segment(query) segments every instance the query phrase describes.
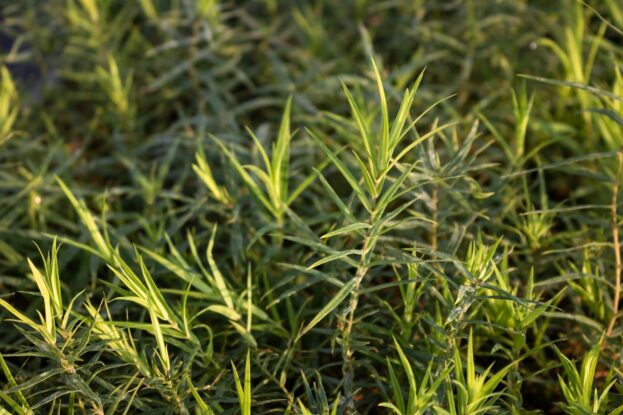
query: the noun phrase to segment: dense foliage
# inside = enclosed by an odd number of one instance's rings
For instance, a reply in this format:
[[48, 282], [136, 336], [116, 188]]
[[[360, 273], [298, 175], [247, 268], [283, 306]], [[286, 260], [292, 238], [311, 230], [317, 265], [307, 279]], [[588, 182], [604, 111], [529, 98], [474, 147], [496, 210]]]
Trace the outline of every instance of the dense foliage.
[[351, 0], [347, 1], [247, 0], [25, 0], [0, 2], [0, 311], [0, 414], [126, 414], [357, 414], [616, 414], [623, 413], [623, 331], [620, 240], [623, 156], [623, 7], [619, 0], [580, 1], [570, 0]]

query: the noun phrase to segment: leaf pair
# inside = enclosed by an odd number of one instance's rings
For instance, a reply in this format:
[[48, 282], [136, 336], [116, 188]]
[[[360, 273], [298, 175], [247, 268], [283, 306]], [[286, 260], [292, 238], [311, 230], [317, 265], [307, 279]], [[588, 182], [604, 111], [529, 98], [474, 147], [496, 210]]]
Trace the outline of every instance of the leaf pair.
[[231, 363], [234, 375], [235, 384], [239, 402], [241, 415], [251, 415], [251, 376], [250, 355], [250, 351], [247, 351], [246, 361], [245, 365], [244, 376], [244, 385], [241, 381], [237, 370], [233, 362]]

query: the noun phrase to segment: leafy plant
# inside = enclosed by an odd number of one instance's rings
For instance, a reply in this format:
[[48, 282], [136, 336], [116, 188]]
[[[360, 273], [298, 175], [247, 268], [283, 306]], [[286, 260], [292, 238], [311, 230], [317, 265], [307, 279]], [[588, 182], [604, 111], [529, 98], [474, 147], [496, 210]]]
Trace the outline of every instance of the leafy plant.
[[615, 381], [612, 381], [606, 385], [600, 393], [594, 385], [596, 371], [599, 359], [599, 354], [603, 338], [591, 348], [586, 354], [583, 360], [579, 371], [572, 361], [561, 353], [559, 349], [555, 349], [563, 367], [563, 376], [558, 375], [559, 381], [566, 400], [565, 411], [570, 414], [618, 414], [623, 412], [623, 405], [606, 412], [608, 400], [608, 392], [613, 385]]
[[620, 227], [623, 32], [621, 7], [617, 1], [457, 1], [357, 0], [348, 5], [320, 0], [294, 4], [283, 0], [217, 1], [32, 0], [0, 3], [0, 345], [0, 414], [238, 414], [263, 413], [349, 415], [357, 413], [450, 414], [623, 413]]

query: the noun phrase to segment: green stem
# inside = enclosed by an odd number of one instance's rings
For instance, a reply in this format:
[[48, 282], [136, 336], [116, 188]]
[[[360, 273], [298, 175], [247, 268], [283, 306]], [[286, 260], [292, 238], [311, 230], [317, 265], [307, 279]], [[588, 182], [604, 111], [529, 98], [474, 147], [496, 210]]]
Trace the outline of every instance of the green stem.
[[[355, 282], [351, 296], [348, 310], [348, 317], [342, 329], [342, 352], [343, 362], [342, 371], [344, 379], [343, 387], [346, 398], [351, 398], [354, 392], [354, 351], [352, 348], [351, 335], [354, 324], [356, 310], [358, 305], [361, 285], [369, 269], [369, 255], [372, 251], [374, 246], [373, 240], [371, 234], [373, 228], [371, 226], [366, 232], [364, 237], [360, 260], [355, 276]], [[374, 214], [372, 214], [368, 223], [372, 225], [374, 221]]]

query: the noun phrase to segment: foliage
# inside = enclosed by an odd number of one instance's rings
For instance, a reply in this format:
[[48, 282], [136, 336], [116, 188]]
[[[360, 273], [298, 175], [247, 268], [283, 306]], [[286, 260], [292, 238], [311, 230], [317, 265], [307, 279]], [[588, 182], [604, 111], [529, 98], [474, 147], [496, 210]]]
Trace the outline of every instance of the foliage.
[[617, 0], [386, 1], [356, 0], [346, 2], [258, 0], [231, 2], [212, 0], [32, 0], [0, 4], [0, 370], [0, 413], [309, 414], [623, 414], [623, 320], [620, 200], [623, 169], [623, 8]]

